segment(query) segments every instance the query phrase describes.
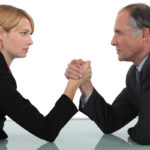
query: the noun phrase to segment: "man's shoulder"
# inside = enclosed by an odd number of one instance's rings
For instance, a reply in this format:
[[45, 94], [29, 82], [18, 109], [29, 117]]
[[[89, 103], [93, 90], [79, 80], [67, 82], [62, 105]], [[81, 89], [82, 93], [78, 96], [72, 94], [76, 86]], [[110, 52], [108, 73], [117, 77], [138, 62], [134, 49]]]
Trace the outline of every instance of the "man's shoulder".
[[143, 73], [148, 73], [149, 75], [150, 71], [150, 55], [149, 55], [146, 61], [143, 66], [142, 70], [140, 71]]
[[132, 76], [134, 75], [135, 71], [136, 68], [134, 64], [132, 65], [131, 66], [128, 71], [127, 73], [127, 77]]

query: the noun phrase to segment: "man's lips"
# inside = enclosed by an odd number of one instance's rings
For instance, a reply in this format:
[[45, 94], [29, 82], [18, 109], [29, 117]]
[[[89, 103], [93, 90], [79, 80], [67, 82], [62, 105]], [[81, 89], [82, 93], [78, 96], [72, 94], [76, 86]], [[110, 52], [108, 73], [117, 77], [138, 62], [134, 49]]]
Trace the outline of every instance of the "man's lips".
[[117, 53], [120, 53], [120, 50], [117, 49]]

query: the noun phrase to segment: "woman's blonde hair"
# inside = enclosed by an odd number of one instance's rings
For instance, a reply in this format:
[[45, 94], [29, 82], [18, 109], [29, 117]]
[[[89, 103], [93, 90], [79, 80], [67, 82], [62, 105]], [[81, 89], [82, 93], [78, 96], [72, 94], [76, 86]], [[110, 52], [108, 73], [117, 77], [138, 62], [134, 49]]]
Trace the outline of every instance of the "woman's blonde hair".
[[[32, 18], [25, 10], [9, 5], [0, 5], [0, 26], [7, 32], [8, 32], [14, 27], [19, 24], [19, 23], [23, 18], [27, 18], [30, 22], [32, 30], [32, 34], [34, 30], [34, 23]], [[0, 40], [0, 47], [0, 49], [2, 45], [1, 44], [2, 44]]]

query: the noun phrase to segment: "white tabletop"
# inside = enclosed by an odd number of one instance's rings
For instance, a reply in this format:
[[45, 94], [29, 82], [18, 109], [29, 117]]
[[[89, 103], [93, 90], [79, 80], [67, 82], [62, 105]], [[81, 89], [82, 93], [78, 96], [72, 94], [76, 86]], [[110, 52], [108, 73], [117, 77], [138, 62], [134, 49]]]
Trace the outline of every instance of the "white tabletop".
[[96, 126], [94, 122], [88, 119], [74, 119], [69, 121], [66, 125], [61, 131], [59, 135], [56, 139], [54, 143], [49, 143], [34, 136], [12, 121], [6, 121], [5, 126], [5, 128], [4, 128], [7, 133], [9, 137], [7, 140], [1, 141], [0, 142], [0, 150], [118, 150], [131, 150], [150, 150], [150, 146], [145, 146], [139, 145], [130, 140], [130, 139], [127, 133], [127, 129], [135, 125], [136, 121], [136, 119], [121, 129], [114, 133], [110, 135], [107, 135], [103, 134], [101, 130]]

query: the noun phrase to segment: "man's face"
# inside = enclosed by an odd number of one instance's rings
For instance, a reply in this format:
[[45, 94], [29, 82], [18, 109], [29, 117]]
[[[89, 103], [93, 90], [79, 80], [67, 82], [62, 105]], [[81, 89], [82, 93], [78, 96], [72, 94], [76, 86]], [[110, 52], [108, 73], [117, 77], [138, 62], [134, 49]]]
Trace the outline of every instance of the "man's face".
[[114, 35], [111, 44], [114, 46], [116, 46], [117, 53], [118, 55], [118, 59], [121, 61], [133, 61], [133, 63], [135, 59], [138, 58], [139, 55], [142, 51], [142, 46], [141, 33], [140, 33], [137, 35], [136, 36], [134, 35], [136, 31], [129, 25], [129, 19], [131, 19], [127, 10], [123, 10], [125, 11], [120, 12], [117, 17], [114, 29]]

